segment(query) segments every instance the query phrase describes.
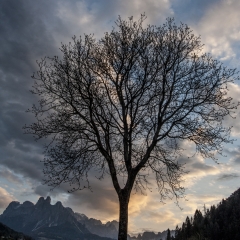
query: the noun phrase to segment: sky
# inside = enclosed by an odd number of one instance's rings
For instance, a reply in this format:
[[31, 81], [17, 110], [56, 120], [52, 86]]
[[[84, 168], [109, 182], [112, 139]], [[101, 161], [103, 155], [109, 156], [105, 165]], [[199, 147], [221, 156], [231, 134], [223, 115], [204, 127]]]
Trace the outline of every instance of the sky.
[[[30, 93], [33, 83], [31, 76], [37, 69], [36, 61], [46, 56], [61, 55], [59, 49], [61, 42], [68, 43], [74, 35], [79, 36], [92, 33], [98, 38], [102, 37], [105, 32], [110, 31], [119, 15], [123, 18], [133, 17], [137, 20], [143, 12], [147, 15], [146, 23], [157, 25], [163, 24], [167, 17], [174, 17], [176, 24], [182, 22], [188, 24], [196, 36], [200, 35], [204, 46], [204, 51], [209, 53], [228, 67], [235, 68], [240, 71], [240, 0], [90, 0], [83, 1], [79, 0], [51, 0], [0, 0], [0, 6], [0, 212], [1, 214], [11, 201], [23, 202], [29, 200], [35, 203], [40, 196], [51, 196], [52, 204], [58, 201], [62, 201], [63, 205], [71, 208], [75, 211], [103, 221], [118, 220], [118, 205], [117, 196], [108, 177], [100, 181], [93, 177], [91, 179], [92, 192], [88, 190], [84, 190], [69, 194], [67, 185], [63, 185], [51, 191], [48, 186], [42, 185], [43, 173], [43, 149], [44, 141], [34, 141], [33, 136], [24, 134], [22, 127], [35, 121], [34, 116], [25, 111], [39, 100]], [[229, 117], [224, 120], [225, 126], [233, 126], [231, 136], [235, 140], [232, 144], [224, 145], [224, 157], [218, 155], [219, 165], [210, 159], [205, 159], [193, 153], [193, 146], [186, 144], [184, 153], [179, 161], [186, 164], [186, 169], [189, 173], [184, 175], [184, 180], [182, 184], [186, 189], [185, 198], [179, 200], [179, 207], [174, 200], [167, 199], [164, 203], [160, 202], [156, 184], [151, 178], [150, 190], [146, 191], [143, 196], [139, 193], [132, 193], [129, 209], [129, 233], [133, 234], [148, 231], [158, 232], [168, 229], [175, 229], [176, 224], [181, 224], [187, 216], [193, 215], [196, 208], [203, 210], [204, 203], [207, 206], [218, 203], [240, 187], [240, 107], [234, 115], [235, 119]], [[236, 101], [240, 101], [240, 86], [238, 82], [229, 86], [229, 95]]]

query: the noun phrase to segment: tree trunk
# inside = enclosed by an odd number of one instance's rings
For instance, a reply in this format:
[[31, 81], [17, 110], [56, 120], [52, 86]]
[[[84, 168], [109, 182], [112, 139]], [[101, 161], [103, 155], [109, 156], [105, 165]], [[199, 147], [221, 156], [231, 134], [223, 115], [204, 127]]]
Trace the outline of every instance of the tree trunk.
[[130, 196], [130, 194], [131, 190], [125, 189], [124, 190], [123, 189], [119, 195], [119, 210], [120, 208], [119, 215], [119, 225], [118, 240], [127, 240], [128, 224], [128, 207]]

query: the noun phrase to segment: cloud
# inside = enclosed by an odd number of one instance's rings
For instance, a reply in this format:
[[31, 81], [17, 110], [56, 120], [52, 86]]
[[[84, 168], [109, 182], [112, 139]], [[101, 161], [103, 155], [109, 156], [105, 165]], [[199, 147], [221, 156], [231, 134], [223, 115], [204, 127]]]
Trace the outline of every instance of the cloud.
[[[231, 132], [231, 136], [234, 137], [239, 137], [240, 135], [240, 121], [238, 120], [240, 117], [240, 108], [239, 106], [238, 109], [234, 109], [230, 116], [228, 116], [224, 119], [223, 124], [227, 127], [232, 127]], [[228, 96], [232, 98], [234, 103], [240, 102], [240, 87], [238, 84], [234, 83], [229, 83], [228, 87], [229, 91], [228, 92]]]
[[39, 100], [29, 92], [33, 83], [30, 77], [37, 68], [35, 61], [47, 55], [49, 56], [60, 55], [58, 47], [60, 47], [60, 42], [67, 43], [74, 34], [78, 36], [88, 32], [94, 33], [98, 36], [102, 36], [104, 32], [111, 29], [119, 13], [124, 18], [133, 15], [138, 19], [141, 13], [145, 11], [148, 16], [148, 21], [153, 22], [166, 17], [171, 13], [170, 4], [168, 0], [151, 0], [142, 2], [137, 0], [111, 1], [104, 0], [100, 3], [95, 1], [65, 1], [51, 2], [44, 0], [41, 3], [28, 0], [24, 1], [18, 0], [0, 1], [0, 13], [1, 17], [0, 28], [0, 36], [5, 36], [0, 38], [1, 49], [0, 58], [0, 125], [1, 129], [0, 140], [0, 150], [1, 154], [0, 163], [17, 173], [22, 175], [39, 181], [42, 177], [41, 170], [43, 165], [38, 162], [43, 158], [42, 152], [44, 141], [35, 143], [32, 136], [23, 134], [22, 127], [26, 124], [34, 123], [35, 119], [31, 114], [24, 112]]
[[[18, 174], [21, 174], [26, 177], [41, 181], [43, 176], [42, 174], [43, 164], [39, 161], [41, 161], [43, 157], [38, 147], [33, 146], [35, 145], [30, 145], [26, 144], [26, 146], [20, 144], [20, 146], [13, 140], [9, 142], [8, 142], [6, 146], [2, 147], [0, 151], [2, 157], [0, 163], [11, 170], [12, 171]], [[27, 152], [24, 147], [25, 147], [29, 150]]]
[[73, 35], [79, 36], [85, 34], [94, 34], [95, 38], [99, 38], [103, 36], [105, 32], [110, 31], [115, 24], [115, 22], [120, 15], [122, 19], [127, 19], [133, 15], [135, 21], [140, 18], [141, 14], [145, 13], [147, 17], [145, 24], [158, 24], [165, 22], [165, 19], [173, 15], [173, 12], [171, 8], [171, 4], [169, 0], [148, 0], [144, 1], [134, 0], [120, 0], [110, 1], [106, 0], [98, 1], [89, 1], [83, 0], [81, 1], [58, 1], [57, 10], [57, 16], [61, 19], [65, 19], [63, 24], [68, 31], [68, 35], [55, 34], [55, 38], [56, 42], [60, 43], [59, 36], [62, 41], [67, 43]]
[[221, 180], [219, 181], [226, 180], [230, 180], [235, 179], [240, 177], [240, 175], [236, 173], [231, 173], [229, 174], [222, 174], [219, 176], [218, 176], [217, 180]]
[[221, 170], [222, 166], [217, 165], [213, 160], [212, 164], [206, 163], [206, 160], [198, 153], [196, 153], [195, 147], [194, 143], [193, 143], [189, 141], [185, 141], [182, 143], [182, 147], [184, 150], [181, 156], [177, 159], [179, 164], [184, 166], [184, 171], [187, 173], [183, 176], [184, 182], [184, 186], [187, 187], [193, 186], [195, 182], [199, 181], [202, 178], [210, 175], [214, 175], [218, 174]]
[[204, 203], [208, 207], [219, 202], [223, 198], [222, 194], [202, 193], [188, 193], [186, 197], [179, 200], [179, 206], [176, 205], [175, 201], [166, 198], [165, 204], [161, 203], [159, 199], [158, 193], [153, 191], [154, 192], [148, 192], [147, 196], [142, 196], [143, 200], [145, 197], [145, 203], [137, 215], [133, 215], [129, 214], [129, 231], [133, 234], [145, 231], [153, 231], [157, 232], [165, 230], [169, 228], [174, 230], [177, 224], [181, 226], [182, 222], [186, 219], [186, 216], [193, 216], [196, 209], [203, 211]]
[[187, 0], [177, 1], [173, 0], [172, 2], [171, 0], [171, 5], [174, 12], [174, 17], [179, 21], [193, 25], [199, 22], [199, 21], [203, 16], [208, 9], [212, 7], [211, 6], [217, 3], [219, 3], [219, 0], [207, 0], [195, 1]]
[[238, 164], [236, 165], [240, 164], [240, 146], [230, 149], [226, 148], [225, 151], [230, 157], [231, 157], [229, 162], [231, 163], [229, 164], [235, 165], [233, 164]]
[[15, 200], [14, 199], [11, 194], [7, 192], [4, 188], [0, 187], [0, 207], [1, 209], [5, 209], [11, 201]]
[[[154, 191], [147, 191], [145, 195], [139, 193], [133, 194], [131, 196], [129, 207], [129, 232], [132, 234], [136, 234], [145, 231], [161, 231], [166, 229], [169, 227], [173, 229], [178, 221], [176, 215], [176, 211], [182, 211], [175, 205], [174, 201], [167, 199], [164, 205], [160, 200], [158, 192], [153, 190]], [[174, 208], [174, 211], [169, 210]]]
[[[189, 217], [194, 215], [195, 210], [198, 209], [202, 211], [203, 213], [203, 209], [204, 205], [208, 208], [213, 205], [215, 205], [220, 202], [223, 197], [223, 195], [219, 194], [214, 194], [214, 195], [210, 193], [199, 193], [197, 194], [188, 194], [187, 198], [188, 200], [186, 204], [184, 204], [183, 209], [183, 216], [189, 216]], [[183, 220], [185, 220], [184, 218]]]
[[[0, 33], [5, 38], [0, 38], [2, 50], [0, 54], [0, 125], [1, 129], [0, 140], [0, 165], [5, 169], [10, 169], [1, 176], [10, 182], [22, 182], [26, 186], [23, 190], [25, 195], [33, 193], [42, 196], [50, 195], [61, 199], [64, 194], [64, 205], [72, 206], [79, 211], [87, 211], [88, 215], [95, 217], [100, 213], [102, 220], [111, 220], [118, 217], [118, 199], [111, 182], [105, 181], [97, 182], [92, 175], [93, 191], [81, 191], [68, 195], [69, 186], [64, 184], [50, 192], [48, 186], [41, 185], [43, 164], [41, 162], [44, 141], [35, 143], [31, 136], [23, 134], [22, 126], [36, 121], [33, 116], [24, 112], [39, 100], [29, 92], [32, 84], [31, 74], [38, 69], [35, 62], [46, 55], [51, 56], [60, 55], [58, 48], [61, 42], [68, 43], [73, 35], [79, 36], [85, 33], [94, 33], [96, 37], [103, 36], [104, 32], [111, 30], [118, 15], [125, 19], [133, 15], [136, 21], [144, 11], [147, 16], [146, 23], [159, 23], [165, 21], [165, 18], [173, 14], [169, 0], [156, 0], [140, 1], [134, 0], [100, 1], [67, 1], [51, 2], [44, 0], [40, 3], [29, 0], [22, 0], [16, 1], [0, 2], [0, 12], [1, 16]], [[133, 195], [129, 208], [132, 215], [137, 215], [146, 203], [146, 199], [138, 195]]]
[[239, 156], [235, 158], [234, 161], [236, 164], [240, 164], [240, 156]]
[[23, 183], [22, 179], [17, 175], [15, 174], [10, 170], [6, 168], [0, 167], [0, 174], [1, 178], [3, 178], [10, 182], [18, 185], [19, 184]]
[[118, 200], [117, 195], [115, 191], [109, 178], [104, 179], [100, 181], [100, 180], [93, 178], [89, 180], [93, 191], [87, 190], [83, 190], [79, 191], [69, 194], [67, 200], [63, 201], [66, 206], [71, 206], [78, 212], [86, 214], [88, 216], [95, 218], [100, 215], [102, 220], [105, 221], [109, 220], [118, 219]]
[[1, 17], [0, 28], [0, 35], [5, 37], [0, 37], [0, 42], [2, 50], [0, 54], [0, 125], [1, 129], [0, 140], [0, 165], [7, 167], [10, 171], [4, 175], [10, 180], [10, 172], [12, 173], [12, 182], [18, 174], [26, 178], [30, 178], [36, 181], [41, 181], [42, 177], [42, 165], [40, 161], [43, 157], [42, 153], [43, 149], [42, 146], [43, 142], [37, 143], [33, 141], [33, 137], [28, 135], [24, 135], [22, 128], [24, 125], [34, 122], [34, 117], [26, 113], [27, 108], [31, 107], [32, 104], [38, 100], [29, 92], [32, 84], [31, 75], [36, 69], [35, 60], [47, 54], [54, 55], [57, 51], [57, 47], [52, 36], [49, 26], [54, 26], [58, 20], [54, 18], [54, 4], [43, 1], [39, 4], [28, 0], [10, 1], [6, 2], [4, 1], [0, 3], [0, 13]]
[[117, 4], [115, 6], [115, 12], [122, 15], [125, 18], [132, 16], [139, 18], [140, 14], [144, 13], [145, 12], [148, 17], [147, 22], [150, 23], [158, 23], [164, 21], [166, 17], [169, 17], [174, 14], [171, 8], [170, 1], [166, 0], [149, 0], [145, 1], [131, 0], [125, 0], [121, 1], [119, 0]]
[[57, 51], [57, 47], [52, 36], [49, 26], [53, 26], [58, 19], [54, 19], [55, 5], [43, 0], [40, 4], [28, 0], [24, 1], [21, 0], [17, 1], [10, 0], [0, 2], [0, 13], [1, 17], [0, 28], [0, 36], [5, 36], [0, 38], [1, 49], [0, 56], [0, 126], [1, 130], [0, 139], [0, 154], [1, 152], [0, 165], [6, 166], [12, 171], [25, 177], [29, 177], [39, 181], [41, 178], [42, 165], [38, 161], [42, 159], [41, 152], [43, 151], [41, 143], [35, 143], [32, 136], [24, 135], [22, 128], [24, 124], [28, 124], [34, 122], [34, 117], [24, 112], [37, 100], [29, 91], [32, 84], [31, 75], [36, 69], [35, 60], [47, 54], [54, 55]]
[[[24, 75], [30, 77], [33, 70], [36, 58], [46, 54], [54, 53], [55, 47], [52, 35], [48, 28], [47, 22], [52, 19], [54, 12], [54, 4], [49, 3], [46, 7], [46, 1], [42, 1], [40, 5], [28, 0], [24, 1], [20, 0], [16, 2], [12, 0], [5, 2], [1, 2], [1, 20], [0, 30], [1, 36], [6, 36], [0, 39], [2, 49], [0, 57], [0, 62], [1, 70], [15, 81], [14, 88], [20, 81], [25, 83], [29, 80], [21, 78]], [[22, 88], [18, 89], [22, 91]], [[26, 74], [30, 73], [30, 75]]]
[[46, 185], [36, 185], [38, 186], [34, 187], [34, 193], [38, 195], [40, 197], [55, 196], [57, 196], [59, 192], [55, 189], [55, 191], [50, 191], [50, 187]]
[[[196, 29], [201, 35], [207, 52], [211, 52], [214, 56], [219, 58], [224, 61], [225, 60], [231, 60], [231, 62], [235, 61], [240, 52], [239, 50], [240, 30], [239, 14], [240, 2], [237, 0], [221, 0], [223, 1], [218, 1], [211, 5], [202, 17], [199, 23], [197, 24]], [[234, 64], [236, 67], [236, 62]]]

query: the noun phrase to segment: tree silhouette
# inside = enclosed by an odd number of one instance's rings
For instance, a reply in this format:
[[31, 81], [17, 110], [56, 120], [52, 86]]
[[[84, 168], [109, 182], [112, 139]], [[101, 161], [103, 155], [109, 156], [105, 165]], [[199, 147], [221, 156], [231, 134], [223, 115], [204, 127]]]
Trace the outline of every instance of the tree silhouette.
[[[120, 16], [116, 22], [116, 28], [99, 40], [94, 39], [93, 35], [87, 35], [83, 38], [73, 38], [73, 43], [60, 46], [64, 57], [45, 58], [38, 62], [39, 70], [33, 77], [35, 81], [32, 93], [38, 95], [40, 99], [38, 107], [34, 105], [30, 112], [35, 114], [37, 121], [31, 125], [25, 127], [27, 132], [35, 135], [36, 139], [45, 138], [51, 139], [50, 143], [46, 148], [44, 163], [45, 184], [55, 187], [62, 183], [68, 183], [72, 186], [71, 191], [90, 187], [88, 176], [90, 169], [99, 170], [99, 178], [109, 174], [119, 199], [119, 240], [127, 240], [128, 212], [128, 205], [132, 189], [141, 190], [146, 188], [150, 169], [155, 176], [161, 198], [170, 197], [179, 197], [185, 190], [180, 186], [183, 169], [176, 159], [181, 153], [181, 142], [188, 141], [195, 143], [196, 151], [204, 157], [214, 158], [213, 151], [222, 152], [222, 143], [229, 143], [229, 130], [221, 125], [223, 118], [231, 113], [237, 106], [227, 94], [227, 84], [236, 80], [235, 70], [227, 68], [207, 54], [202, 54], [202, 45], [199, 37], [194, 36], [188, 26], [183, 24], [177, 26], [172, 19], [168, 19], [162, 27], [151, 26], [143, 27], [144, 15], [138, 21], [130, 20], [122, 20]], [[118, 180], [123, 177], [125, 181], [122, 186]]]
[[167, 230], [167, 236], [166, 240], [171, 240], [171, 236], [169, 228]]

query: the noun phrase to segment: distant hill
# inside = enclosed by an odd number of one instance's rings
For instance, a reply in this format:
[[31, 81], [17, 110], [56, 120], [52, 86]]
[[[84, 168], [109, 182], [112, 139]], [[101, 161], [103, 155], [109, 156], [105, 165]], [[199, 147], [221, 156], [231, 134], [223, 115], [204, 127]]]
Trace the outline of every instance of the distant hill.
[[17, 232], [12, 229], [1, 223], [0, 224], [0, 239], [9, 240], [20, 240], [18, 239], [25, 240], [32, 240], [34, 239], [30, 237], [25, 235], [22, 233]]
[[[161, 240], [166, 240], [167, 236], [167, 230], [165, 231], [156, 233], [148, 231], [143, 232], [142, 234], [138, 234], [138, 236], [136, 237], [132, 237], [129, 239], [134, 240], [158, 240], [163, 239]], [[174, 236], [175, 231], [173, 230], [170, 231], [171, 236]]]
[[118, 224], [120, 224], [116, 221], [115, 220], [107, 222], [108, 223], [104, 224], [99, 220], [92, 218], [88, 218], [86, 215], [78, 213], [75, 213], [74, 215], [78, 222], [82, 223], [91, 233], [104, 237], [109, 237], [115, 239], [119, 238], [118, 237]]
[[[15, 230], [15, 231], [22, 232], [26, 234], [31, 236], [37, 240], [47, 239], [56, 240], [76, 240], [80, 239], [93, 240], [111, 240], [111, 238], [98, 236], [98, 235], [92, 233], [98, 231], [89, 231], [86, 225], [87, 225], [93, 229], [94, 220], [89, 219], [84, 215], [74, 213], [71, 208], [67, 208], [63, 207], [62, 203], [58, 201], [55, 205], [51, 205], [51, 201], [50, 197], [45, 198], [40, 197], [38, 201], [35, 205], [31, 201], [26, 201], [22, 204], [13, 200], [9, 205], [0, 217], [0, 222]], [[113, 224], [109, 223], [105, 228], [110, 230], [114, 228], [116, 233], [118, 231]], [[104, 232], [101, 227], [97, 227], [99, 228]], [[85, 219], [80, 219], [81, 217]], [[93, 222], [91, 226], [91, 221]], [[98, 225], [102, 226], [100, 223]]]
[[196, 210], [194, 216], [190, 218], [188, 216], [183, 223], [181, 227], [177, 227], [175, 232], [176, 236], [172, 239], [179, 240], [193, 240], [198, 239], [213, 240], [240, 240], [240, 188], [228, 198], [224, 200], [224, 199], [216, 206], [211, 206], [209, 210], [204, 208], [204, 214], [200, 210]]

